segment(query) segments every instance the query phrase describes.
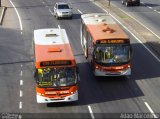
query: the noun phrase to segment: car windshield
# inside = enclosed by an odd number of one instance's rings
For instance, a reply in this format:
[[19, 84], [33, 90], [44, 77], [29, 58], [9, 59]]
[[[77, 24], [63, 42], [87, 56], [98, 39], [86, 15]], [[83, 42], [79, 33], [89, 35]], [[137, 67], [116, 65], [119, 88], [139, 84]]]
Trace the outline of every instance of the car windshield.
[[97, 45], [96, 49], [95, 47], [94, 56], [97, 63], [111, 64], [116, 63], [116, 64], [119, 63], [124, 63], [129, 61], [130, 59], [130, 46], [128, 45], [114, 45], [110, 46], [104, 45]]
[[58, 5], [58, 9], [69, 9], [69, 6], [66, 4], [62, 5]]
[[66, 67], [64, 68], [45, 68], [41, 69], [43, 68], [38, 69], [38, 80], [37, 82], [38, 86], [43, 87], [52, 87], [67, 86], [75, 85], [77, 82], [76, 68], [74, 67]]

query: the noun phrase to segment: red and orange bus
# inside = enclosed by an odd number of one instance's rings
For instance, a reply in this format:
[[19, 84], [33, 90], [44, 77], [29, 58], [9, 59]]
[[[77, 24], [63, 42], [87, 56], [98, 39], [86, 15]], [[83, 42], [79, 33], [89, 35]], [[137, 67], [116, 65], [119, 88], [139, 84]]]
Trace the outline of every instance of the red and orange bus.
[[65, 30], [63, 29], [53, 28], [49, 28], [47, 29], [42, 29], [34, 30], [34, 38], [33, 42], [34, 46], [35, 68], [35, 79], [37, 84], [36, 87], [37, 103], [43, 103], [60, 102], [64, 102], [77, 101], [78, 99], [78, 83], [77, 83], [79, 78], [75, 59]]
[[113, 19], [109, 14], [103, 13], [91, 13], [89, 14], [85, 14], [81, 15], [81, 43], [85, 56], [90, 64], [92, 68], [95, 75], [96, 76], [127, 76], [127, 77], [131, 75], [131, 49], [130, 40], [126, 34]]

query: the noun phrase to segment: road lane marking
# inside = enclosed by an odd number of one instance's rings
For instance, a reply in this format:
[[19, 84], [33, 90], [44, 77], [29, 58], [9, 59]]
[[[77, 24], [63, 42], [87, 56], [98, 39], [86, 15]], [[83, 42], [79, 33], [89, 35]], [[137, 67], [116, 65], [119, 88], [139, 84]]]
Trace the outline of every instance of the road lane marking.
[[20, 91], [20, 97], [24, 96], [23, 95], [23, 91], [21, 89]]
[[83, 14], [83, 12], [78, 9], [78, 12], [81, 14]]
[[137, 22], [148, 30], [153, 34], [159, 39], [160, 39], [160, 36], [159, 36], [151, 30], [146, 26], [136, 19], [132, 16], [121, 9], [119, 7], [120, 10], [129, 16], [133, 19], [137, 21]]
[[21, 65], [21, 69], [23, 67], [22, 63]]
[[152, 7], [148, 6], [147, 5], [148, 8], [153, 9]]
[[20, 26], [20, 29], [22, 32], [23, 28], [23, 27], [20, 15], [19, 15], [18, 11], [15, 6], [11, 0], [9, 0], [15, 10], [18, 17], [19, 22]]
[[153, 10], [153, 8], [149, 6], [148, 7], [145, 3], [141, 2], [141, 4], [142, 4], [156, 12], [159, 13], [157, 10]]
[[53, 16], [54, 14], [50, 8], [49, 11]]
[[23, 80], [20, 80], [20, 86], [24, 85], [23, 84]]
[[22, 109], [22, 102], [20, 100], [19, 105], [19, 109]]
[[147, 102], [144, 102], [146, 106], [149, 110], [152, 115], [155, 117], [153, 118], [158, 118], [153, 111]]
[[90, 105], [88, 105], [88, 108], [92, 119], [95, 119], [93, 112]]
[[20, 76], [24, 75], [23, 74], [23, 71], [21, 69]]

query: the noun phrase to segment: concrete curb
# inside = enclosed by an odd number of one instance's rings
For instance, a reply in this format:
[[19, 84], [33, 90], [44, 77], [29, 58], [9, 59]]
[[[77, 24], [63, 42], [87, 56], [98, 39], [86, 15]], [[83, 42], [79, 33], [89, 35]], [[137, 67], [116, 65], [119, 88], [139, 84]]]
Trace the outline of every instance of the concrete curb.
[[0, 19], [0, 25], [2, 25], [3, 20], [5, 12], [7, 8], [5, 7], [0, 7], [2, 8], [2, 12], [0, 14], [1, 14]]

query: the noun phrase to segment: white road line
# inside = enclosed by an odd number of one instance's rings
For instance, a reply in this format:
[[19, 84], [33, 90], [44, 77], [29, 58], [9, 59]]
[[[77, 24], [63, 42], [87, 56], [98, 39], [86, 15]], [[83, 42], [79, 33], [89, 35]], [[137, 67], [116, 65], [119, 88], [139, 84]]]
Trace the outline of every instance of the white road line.
[[154, 117], [154, 118], [158, 118], [153, 111], [147, 102], [144, 102], [146, 106]]
[[20, 97], [24, 96], [23, 95], [23, 91], [21, 89], [20, 91]]
[[23, 67], [22, 63], [21, 65], [21, 69]]
[[23, 74], [23, 71], [21, 69], [20, 76], [24, 75]]
[[19, 105], [19, 109], [22, 109], [22, 102], [20, 100]]
[[148, 8], [153, 9], [152, 7], [148, 6], [147, 5]]
[[45, 4], [45, 2], [41, 2], [44, 4]]
[[92, 119], [95, 119], [93, 112], [90, 105], [88, 105], [88, 108]]
[[23, 80], [20, 80], [20, 86], [24, 85], [23, 84]]
[[21, 19], [19, 14], [18, 11], [15, 6], [11, 0], [9, 0], [15, 10], [18, 17], [19, 22], [20, 26], [20, 29], [22, 32], [23, 28], [23, 27]]
[[49, 11], [53, 16], [54, 14], [50, 8]]
[[49, 12], [52, 13], [51, 9], [49, 9]]
[[78, 9], [78, 12], [81, 14], [83, 14], [83, 12]]
[[49, 7], [47, 5], [44, 7]]
[[160, 12], [156, 11], [158, 10], [153, 10], [153, 8], [149, 6], [148, 7], [145, 3], [141, 2], [141, 4], [142, 4], [149, 8], [158, 13], [160, 13]]
[[132, 16], [121, 9], [119, 7], [120, 10], [129, 16], [133, 19], [137, 21], [137, 22], [148, 30], [153, 34], [159, 39], [160, 39], [160, 36], [159, 36], [156, 34], [151, 30], [139, 21]]
[[61, 29], [60, 25], [58, 25], [58, 28]]

